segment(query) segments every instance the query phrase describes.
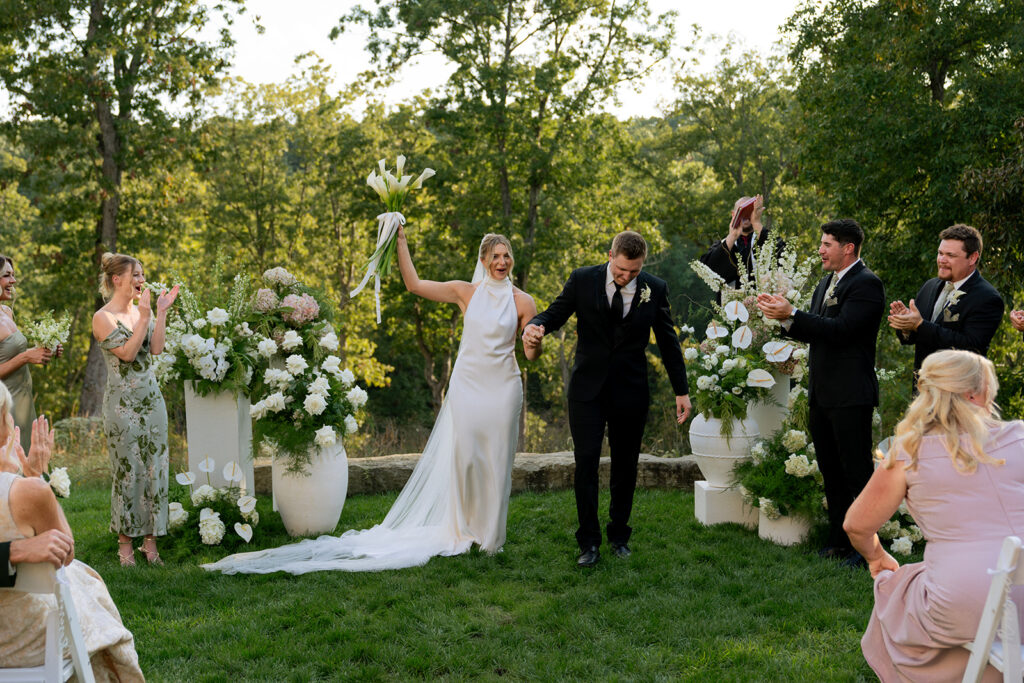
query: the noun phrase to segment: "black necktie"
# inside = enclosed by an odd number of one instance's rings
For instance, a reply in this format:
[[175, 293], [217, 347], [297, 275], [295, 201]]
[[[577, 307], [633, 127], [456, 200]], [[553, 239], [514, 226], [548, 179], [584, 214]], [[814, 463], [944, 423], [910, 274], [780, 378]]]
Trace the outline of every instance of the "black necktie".
[[623, 318], [623, 313], [624, 307], [621, 292], [621, 286], [613, 282], [615, 285], [615, 291], [612, 297], [610, 308], [612, 317], [615, 324], [617, 325], [621, 323]]

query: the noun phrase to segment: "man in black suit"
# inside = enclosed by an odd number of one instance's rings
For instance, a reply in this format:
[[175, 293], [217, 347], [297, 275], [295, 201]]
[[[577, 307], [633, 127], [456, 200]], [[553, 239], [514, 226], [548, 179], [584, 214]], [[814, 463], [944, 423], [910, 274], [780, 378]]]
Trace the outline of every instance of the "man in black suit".
[[971, 226], [958, 224], [941, 231], [937, 257], [938, 275], [922, 286], [915, 299], [911, 299], [908, 306], [898, 299], [890, 304], [889, 325], [896, 330], [900, 343], [915, 345], [914, 369], [916, 374], [925, 358], [936, 351], [947, 349], [960, 349], [986, 355], [990, 343], [1001, 321], [1005, 308], [1003, 300], [996, 289], [982, 277], [977, 269], [983, 244], [980, 233]]
[[615, 237], [606, 263], [574, 270], [556, 300], [525, 327], [523, 335], [524, 346], [538, 351], [544, 334], [558, 330], [572, 314], [576, 313], [578, 341], [568, 392], [569, 422], [575, 450], [575, 489], [579, 526], [575, 536], [581, 551], [576, 563], [581, 566], [593, 566], [598, 560], [602, 536], [598, 518], [598, 472], [604, 432], [607, 425], [611, 460], [611, 500], [606, 534], [615, 556], [627, 557], [631, 552], [627, 544], [632, 530], [629, 523], [635, 489], [638, 458], [650, 400], [646, 355], [652, 329], [676, 397], [677, 422], [684, 423], [691, 409], [683, 358], [671, 317], [666, 282], [641, 270], [648, 251], [645, 240], [636, 232], [626, 230]]
[[784, 297], [768, 294], [758, 295], [758, 305], [767, 317], [781, 321], [785, 335], [809, 343], [809, 426], [824, 484], [830, 524], [828, 543], [822, 554], [841, 558], [849, 566], [863, 565], [863, 558], [855, 552], [842, 527], [846, 511], [872, 475], [872, 412], [878, 401], [878, 384], [875, 372], [876, 338], [884, 311], [884, 287], [879, 278], [867, 268], [859, 256], [865, 233], [853, 219], [839, 219], [824, 224], [818, 252], [826, 274], [814, 291], [809, 311], [796, 310]]
[[[750, 276], [754, 269], [753, 245], [761, 251], [768, 240], [770, 231], [764, 228], [762, 221], [763, 200], [758, 194], [750, 216], [735, 222], [735, 215], [740, 206], [750, 200], [750, 197], [742, 197], [736, 201], [730, 216], [730, 227], [725, 237], [711, 245], [707, 252], [700, 257], [700, 261], [722, 278], [729, 287], [739, 288], [741, 276], [745, 278]], [[776, 242], [776, 251], [780, 253], [784, 245], [779, 238]]]

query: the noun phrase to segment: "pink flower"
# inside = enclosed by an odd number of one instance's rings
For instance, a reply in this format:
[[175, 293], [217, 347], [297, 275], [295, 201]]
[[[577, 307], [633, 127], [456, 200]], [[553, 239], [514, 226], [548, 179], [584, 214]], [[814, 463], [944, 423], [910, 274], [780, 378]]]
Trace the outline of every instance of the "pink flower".
[[319, 312], [319, 306], [314, 298], [308, 294], [297, 295], [289, 294], [280, 302], [282, 307], [290, 308], [290, 311], [283, 313], [282, 318], [292, 325], [297, 327], [315, 319]]

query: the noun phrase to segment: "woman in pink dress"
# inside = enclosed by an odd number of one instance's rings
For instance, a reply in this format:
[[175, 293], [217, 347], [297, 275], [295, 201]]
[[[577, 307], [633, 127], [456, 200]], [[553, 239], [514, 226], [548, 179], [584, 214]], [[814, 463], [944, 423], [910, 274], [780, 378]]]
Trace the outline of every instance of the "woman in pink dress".
[[[991, 361], [968, 351], [943, 351], [928, 356], [921, 368], [918, 384], [920, 392], [897, 427], [895, 441], [887, 457], [848, 511], [844, 526], [855, 548], [863, 555], [874, 578], [875, 605], [861, 645], [866, 659], [882, 681], [960, 681], [970, 654], [960, 646], [974, 639], [991, 578], [987, 571], [995, 566], [1003, 539], [1009, 535], [1024, 536], [1024, 422], [999, 422], [994, 400], [999, 386]], [[882, 546], [876, 533], [904, 500], [927, 541], [923, 562], [901, 566]], [[1024, 590], [1014, 589], [1013, 598], [1018, 606], [1024, 606]], [[985, 680], [1002, 680], [998, 672], [989, 666]]]

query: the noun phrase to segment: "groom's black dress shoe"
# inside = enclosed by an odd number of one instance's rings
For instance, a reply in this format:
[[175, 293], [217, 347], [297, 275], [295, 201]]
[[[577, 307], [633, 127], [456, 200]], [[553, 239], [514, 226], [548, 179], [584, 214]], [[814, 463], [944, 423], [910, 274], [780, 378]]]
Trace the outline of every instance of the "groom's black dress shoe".
[[626, 544], [612, 544], [612, 552], [616, 557], [621, 558], [627, 558], [631, 555], [631, 551]]
[[599, 561], [600, 554], [597, 546], [593, 546], [583, 549], [577, 559], [577, 565], [580, 567], [592, 567]]

